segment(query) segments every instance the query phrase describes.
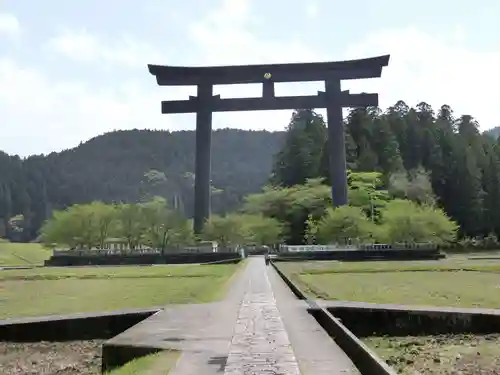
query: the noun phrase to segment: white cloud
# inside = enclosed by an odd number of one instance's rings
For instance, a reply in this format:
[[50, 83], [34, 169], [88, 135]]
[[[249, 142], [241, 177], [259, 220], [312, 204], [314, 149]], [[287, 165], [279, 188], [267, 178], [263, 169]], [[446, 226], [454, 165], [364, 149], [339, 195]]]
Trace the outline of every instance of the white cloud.
[[[344, 89], [350, 88], [354, 92], [379, 92], [381, 105], [385, 107], [403, 99], [412, 106], [423, 100], [436, 107], [445, 103], [451, 105], [458, 114], [469, 113], [477, 117], [484, 128], [500, 124], [498, 110], [500, 97], [491, 95], [500, 84], [499, 72], [495, 69], [500, 65], [500, 53], [472, 51], [461, 44], [468, 37], [461, 29], [453, 30], [450, 35], [439, 38], [411, 28], [380, 31], [372, 34], [350, 47], [343, 56], [327, 56], [297, 41], [278, 41], [271, 34], [260, 39], [247, 30], [251, 20], [248, 0], [224, 0], [221, 7], [209, 14], [201, 22], [188, 26], [193, 43], [188, 47], [200, 49], [200, 65], [212, 65], [333, 60], [344, 58], [357, 58], [391, 53], [391, 60], [380, 79], [344, 83]], [[186, 98], [194, 93], [192, 88], [159, 88], [143, 66], [149, 61], [169, 62], [167, 58], [154, 57], [156, 49], [133, 39], [104, 40], [85, 32], [71, 32], [67, 31], [51, 41], [51, 51], [57, 50], [65, 56], [84, 62], [106, 62], [129, 67], [140, 67], [128, 82], [115, 81], [102, 86], [97, 70], [96, 79], [81, 82], [76, 71], [73, 82], [52, 79], [35, 65], [22, 65], [15, 61], [0, 57], [0, 107], [1, 127], [0, 150], [23, 154], [53, 151], [75, 146], [81, 141], [110, 130], [138, 128], [160, 128], [167, 129], [194, 128], [194, 115], [170, 116], [160, 114], [160, 100]], [[223, 127], [283, 129], [289, 121], [290, 111], [255, 112], [214, 114], [214, 128]], [[322, 87], [312, 84], [298, 86], [286, 85], [277, 89], [277, 94], [311, 94]], [[215, 88], [224, 97], [258, 94], [256, 87], [244, 88], [237, 86]]]
[[86, 30], [65, 30], [56, 36], [50, 39], [47, 45], [48, 49], [76, 61], [87, 63], [96, 63], [109, 62], [132, 68], [139, 67], [144, 68], [148, 62], [155, 61], [161, 61], [165, 59], [156, 49], [145, 43], [128, 36], [123, 36], [115, 40], [105, 40], [96, 35], [90, 33]]
[[317, 3], [313, 2], [306, 5], [306, 15], [311, 18], [315, 18], [318, 14], [319, 10]]
[[[294, 40], [286, 41], [277, 40], [269, 33], [265, 39], [257, 38], [249, 30], [248, 25], [255, 20], [251, 18], [250, 0], [221, 0], [221, 7], [210, 13], [200, 22], [190, 24], [190, 37], [201, 49], [204, 65], [228, 65], [278, 63], [289, 62], [313, 62], [321, 59], [320, 54], [299, 41]], [[281, 130], [286, 126], [290, 118], [291, 111], [267, 111], [265, 112], [227, 113], [215, 113], [214, 118], [214, 127], [223, 127], [227, 126], [248, 129], [258, 129]], [[276, 95], [295, 95], [312, 94], [322, 87], [318, 84], [311, 83], [302, 85], [286, 84], [281, 85], [276, 90]], [[224, 97], [241, 97], [245, 95], [254, 96], [257, 92], [256, 87], [246, 87], [242, 85], [230, 86], [226, 85], [214, 88], [215, 93], [220, 94]]]
[[14, 15], [6, 13], [0, 13], [0, 36], [5, 35], [10, 37], [15, 36], [19, 34], [21, 30], [20, 24], [18, 20]]
[[302, 43], [293, 40], [284, 42], [273, 38], [272, 32], [266, 39], [257, 39], [247, 27], [253, 20], [250, 13], [249, 0], [221, 0], [221, 7], [210, 13], [201, 21], [190, 25], [190, 37], [196, 44], [200, 46], [203, 57], [203, 64], [218, 65], [271, 63], [288, 62], [301, 62], [314, 61], [318, 58], [317, 54]]
[[154, 127], [175, 129], [178, 123], [160, 113], [160, 101], [164, 96], [159, 94], [158, 90], [149, 90], [138, 82], [131, 82], [106, 88], [101, 88], [80, 82], [61, 82], [53, 81], [35, 68], [21, 66], [15, 61], [7, 59], [0, 59], [0, 112], [2, 120], [0, 124], [2, 135], [0, 139], [0, 150], [25, 155], [32, 153], [49, 152], [75, 146], [80, 142], [110, 130], [119, 129], [148, 128]]
[[449, 104], [459, 114], [469, 114], [476, 117], [483, 129], [500, 125], [500, 116], [497, 111], [500, 106], [500, 96], [495, 93], [500, 84], [500, 51], [477, 51], [465, 47], [463, 42], [466, 36], [461, 29], [452, 30], [449, 35], [434, 36], [412, 28], [381, 31], [352, 46], [346, 54], [350, 57], [366, 57], [380, 54], [391, 53], [391, 59], [388, 67], [384, 68], [382, 79], [349, 83], [346, 87], [354, 90], [380, 92], [380, 106], [386, 107], [403, 98], [410, 105], [415, 105], [422, 101], [432, 105], [436, 111], [442, 104]]

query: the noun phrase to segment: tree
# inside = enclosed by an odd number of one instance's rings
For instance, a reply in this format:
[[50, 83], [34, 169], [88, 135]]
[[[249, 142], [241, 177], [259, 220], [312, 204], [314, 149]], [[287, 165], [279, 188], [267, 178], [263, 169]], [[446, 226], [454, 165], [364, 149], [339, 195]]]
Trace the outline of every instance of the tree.
[[396, 137], [393, 133], [389, 122], [382, 116], [378, 115], [373, 120], [371, 132], [371, 147], [377, 156], [378, 164], [375, 170], [380, 170], [385, 177], [391, 173], [404, 170], [402, 158], [400, 154], [399, 145]]
[[182, 246], [192, 246], [195, 242], [195, 238], [193, 230], [193, 224], [192, 220], [182, 220], [176, 223], [178, 224], [168, 233], [168, 245], [174, 248], [179, 248]]
[[285, 225], [286, 239], [288, 243], [301, 244], [304, 240], [304, 235], [306, 228], [305, 222], [310, 214], [315, 218], [320, 218], [324, 213], [326, 208], [331, 206], [331, 191], [329, 187], [323, 183], [323, 179], [311, 179], [304, 184], [286, 188], [278, 187], [270, 187], [264, 188], [262, 193], [258, 194], [253, 194], [245, 198], [245, 202], [242, 211], [248, 214], [259, 214], [276, 219]]
[[457, 139], [452, 150], [454, 159], [452, 164], [449, 165], [449, 176], [450, 180], [447, 192], [450, 195], [446, 198], [451, 200], [445, 208], [451, 217], [461, 224], [461, 229], [462, 233], [470, 236], [477, 236], [482, 234], [483, 220], [483, 206], [484, 191], [482, 190], [481, 171], [478, 165], [472, 148], [465, 145], [463, 139]]
[[382, 174], [378, 172], [351, 172], [348, 174], [349, 196], [349, 201], [351, 206], [357, 207], [361, 208], [372, 221], [377, 221], [379, 216], [380, 209], [384, 207], [386, 203], [389, 199], [389, 195], [387, 190], [383, 188]]
[[44, 244], [48, 246], [55, 246], [59, 245], [68, 246], [72, 249], [78, 245], [78, 240], [77, 240], [79, 233], [77, 233], [76, 228], [69, 226], [71, 213], [67, 210], [63, 211], [54, 211], [52, 217], [46, 220], [41, 229], [41, 238]]
[[428, 172], [421, 167], [409, 172], [403, 171], [391, 174], [389, 178], [389, 193], [394, 197], [408, 199], [415, 202], [429, 205], [433, 205], [436, 201]]
[[373, 171], [377, 169], [379, 164], [378, 155], [374, 150], [372, 145], [373, 141], [373, 125], [379, 114], [376, 108], [370, 107], [372, 108], [359, 108], [351, 110], [347, 117], [346, 124], [347, 131], [357, 146], [356, 152], [357, 160], [357, 171]]
[[417, 242], [430, 242], [438, 244], [445, 244], [456, 240], [458, 225], [447, 217], [445, 213], [440, 209], [425, 205], [419, 205], [414, 202], [406, 200], [397, 199], [388, 203], [382, 212], [382, 230], [383, 236], [388, 243]]
[[298, 110], [293, 113], [291, 121], [287, 129], [285, 143], [281, 151], [277, 154], [273, 170], [272, 183], [286, 187], [305, 183], [307, 179], [321, 176], [324, 148], [327, 138], [327, 129], [322, 116], [313, 111], [309, 110]]
[[115, 231], [116, 236], [125, 239], [129, 248], [134, 249], [140, 244], [145, 229], [144, 214], [142, 206], [137, 204], [119, 204], [116, 209], [116, 217], [117, 221]]
[[146, 244], [152, 247], [164, 250], [169, 246], [178, 246], [193, 243], [193, 234], [188, 222], [179, 213], [169, 209], [164, 198], [156, 197], [150, 201], [140, 204], [107, 205], [101, 202], [95, 202], [85, 205], [74, 205], [62, 211], [54, 211], [53, 217], [45, 222], [42, 228], [42, 241], [48, 245], [61, 245], [73, 248], [105, 248], [106, 242], [115, 236], [126, 240], [129, 247], [133, 249], [142, 244]]
[[310, 243], [313, 234], [317, 243], [324, 244], [336, 243], [337, 244], [360, 243], [368, 241], [373, 241], [373, 237], [376, 231], [376, 225], [369, 220], [360, 207], [342, 206], [334, 209], [332, 208], [327, 209], [326, 213], [318, 222], [309, 221], [308, 224], [307, 236]]
[[95, 201], [90, 204], [86, 209], [94, 218], [97, 232], [96, 235], [99, 248], [104, 248], [106, 241], [109, 237], [112, 230], [112, 225], [116, 218], [116, 209], [114, 205], [107, 205], [102, 202]]
[[147, 244], [153, 248], [164, 250], [170, 246], [174, 247], [191, 242], [191, 237], [186, 227], [186, 220], [177, 212], [169, 208], [165, 199], [161, 197], [156, 197], [151, 200], [141, 205], [141, 214], [144, 226], [143, 229], [143, 238]]
[[246, 225], [244, 220], [245, 216], [234, 214], [230, 214], [223, 217], [215, 215], [211, 216], [207, 221], [204, 226], [200, 237], [206, 241], [215, 241], [222, 247], [228, 247], [245, 244], [251, 241], [251, 233], [248, 226]]
[[482, 179], [482, 183], [484, 191], [484, 197], [483, 201], [484, 209], [484, 220], [483, 233], [500, 233], [500, 210], [497, 209], [500, 207], [500, 153], [498, 150], [498, 146], [495, 141], [485, 139], [485, 154], [487, 159], [483, 170]]
[[266, 245], [270, 246], [280, 243], [284, 235], [285, 227], [279, 220], [261, 215], [243, 215], [242, 218], [250, 234], [250, 241], [256, 245]]
[[47, 244], [60, 245], [66, 245], [72, 248], [79, 248], [90, 249], [99, 245], [99, 221], [89, 205], [74, 205], [62, 211], [55, 211], [52, 218], [46, 221], [41, 231], [43, 242]]

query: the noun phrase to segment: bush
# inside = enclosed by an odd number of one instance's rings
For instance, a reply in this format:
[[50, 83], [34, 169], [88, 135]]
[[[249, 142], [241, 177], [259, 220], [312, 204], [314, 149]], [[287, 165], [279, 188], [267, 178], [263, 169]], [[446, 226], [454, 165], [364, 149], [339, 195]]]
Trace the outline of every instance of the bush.
[[200, 238], [205, 241], [215, 241], [222, 247], [227, 247], [245, 244], [250, 236], [249, 228], [245, 224], [242, 215], [230, 214], [224, 217], [216, 215], [211, 216], [206, 222], [200, 235]]
[[210, 217], [204, 226], [201, 238], [205, 240], [218, 242], [223, 247], [229, 246], [250, 244], [255, 245], [273, 245], [280, 242], [284, 229], [283, 224], [278, 220], [260, 215], [238, 214], [230, 214], [223, 217], [215, 215]]
[[260, 215], [241, 215], [249, 231], [250, 236], [249, 241], [254, 245], [275, 245], [281, 242], [285, 232], [285, 225], [277, 219]]
[[381, 223], [382, 235], [387, 243], [410, 242], [429, 242], [437, 244], [446, 244], [456, 240], [458, 225], [453, 221], [440, 209], [425, 205], [419, 205], [411, 201], [397, 199], [388, 203], [381, 214]]
[[362, 209], [358, 207], [346, 206], [342, 206], [334, 209], [332, 208], [327, 209], [326, 213], [320, 220], [316, 222], [308, 220], [308, 229], [306, 235], [306, 242], [313, 242], [311, 237], [314, 237], [316, 243], [322, 244], [335, 243], [341, 244], [352, 243], [372, 242], [377, 233], [377, 226], [367, 218]]
[[476, 251], [493, 250], [497, 250], [500, 248], [500, 244], [498, 238], [495, 233], [491, 233], [484, 237], [466, 237], [462, 238], [454, 244], [450, 244], [449, 249], [451, 251], [458, 251], [463, 252]]

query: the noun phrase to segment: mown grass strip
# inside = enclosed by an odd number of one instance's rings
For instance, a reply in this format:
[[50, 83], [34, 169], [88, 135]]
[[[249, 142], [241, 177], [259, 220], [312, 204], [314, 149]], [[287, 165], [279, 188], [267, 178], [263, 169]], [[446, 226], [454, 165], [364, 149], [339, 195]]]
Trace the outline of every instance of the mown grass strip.
[[[96, 269], [89, 268], [74, 270], [78, 272], [63, 272], [57, 269], [38, 269], [42, 272], [38, 276], [34, 270], [11, 271], [0, 271], [0, 319], [29, 316], [109, 311], [133, 308], [145, 308], [170, 304], [197, 303], [211, 302], [221, 298], [227, 293], [228, 281], [240, 265], [218, 265], [216, 266], [156, 267], [138, 267], [129, 270], [104, 268]], [[187, 275], [181, 274], [183, 269]]]
[[167, 265], [163, 266], [139, 267], [135, 266], [115, 267], [92, 267], [74, 268], [70, 269], [66, 268], [40, 268], [24, 270], [5, 270], [0, 272], [0, 281], [5, 280], [56, 280], [72, 278], [75, 279], [99, 279], [124, 278], [128, 279], [135, 278], [162, 278], [166, 277], [171, 278], [180, 277], [178, 278], [199, 277], [228, 276], [234, 272], [236, 265], [227, 264], [225, 265], [214, 265], [200, 266], [196, 265], [178, 266], [171, 266]]
[[345, 269], [343, 268], [305, 269], [301, 270], [299, 274], [306, 275], [339, 274], [364, 273], [376, 273], [399, 272], [458, 272], [462, 271], [467, 272], [494, 272], [492, 273], [500, 272], [500, 265], [468, 266], [469, 267], [461, 266], [456, 266], [446, 265], [444, 266], [402, 266], [396, 267], [374, 268], [370, 267], [362, 268], [350, 268]]
[[188, 275], [118, 275], [108, 275], [89, 274], [85, 275], [34, 275], [24, 276], [20, 275], [0, 278], [0, 282], [3, 281], [41, 281], [45, 280], [49, 281], [69, 279], [87, 280], [114, 279], [146, 279], [177, 278], [181, 279], [186, 278], [196, 278], [217, 277], [217, 275], [210, 274]]
[[165, 351], [142, 357], [129, 362], [123, 366], [114, 370], [105, 373], [105, 375], [167, 375], [174, 366], [178, 358], [180, 353], [176, 351]]

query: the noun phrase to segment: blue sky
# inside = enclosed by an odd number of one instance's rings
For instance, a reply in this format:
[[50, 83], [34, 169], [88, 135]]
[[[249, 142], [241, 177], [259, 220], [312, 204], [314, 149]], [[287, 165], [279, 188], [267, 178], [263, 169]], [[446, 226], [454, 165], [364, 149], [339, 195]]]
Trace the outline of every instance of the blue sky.
[[[147, 71], [146, 63], [181, 65], [207, 65], [321, 61], [367, 57], [390, 53], [391, 61], [380, 79], [344, 83], [342, 88], [360, 92], [380, 92], [380, 105], [384, 108], [402, 99], [412, 106], [424, 100], [436, 108], [443, 104], [450, 104], [457, 115], [470, 114], [478, 119], [483, 130], [500, 124], [500, 96], [494, 92], [500, 85], [500, 2], [492, 0], [477, 0], [473, 3], [447, 0], [408, 2], [389, 0], [352, 2], [332, 0], [195, 0], [174, 1], [144, 0], [71, 1], [61, 0], [26, 1], [0, 0], [0, 150], [21, 155], [50, 152], [72, 147], [96, 135], [116, 129], [149, 128], [177, 130], [194, 128], [194, 115], [160, 115], [161, 99], [182, 99], [194, 93], [194, 88], [159, 88]], [[214, 127], [279, 130], [285, 128], [291, 111], [223, 113], [214, 115]], [[305, 84], [282, 84], [277, 87], [277, 95], [312, 94], [322, 86], [317, 83]], [[256, 96], [260, 88], [236, 86], [215, 88], [224, 97]]]

